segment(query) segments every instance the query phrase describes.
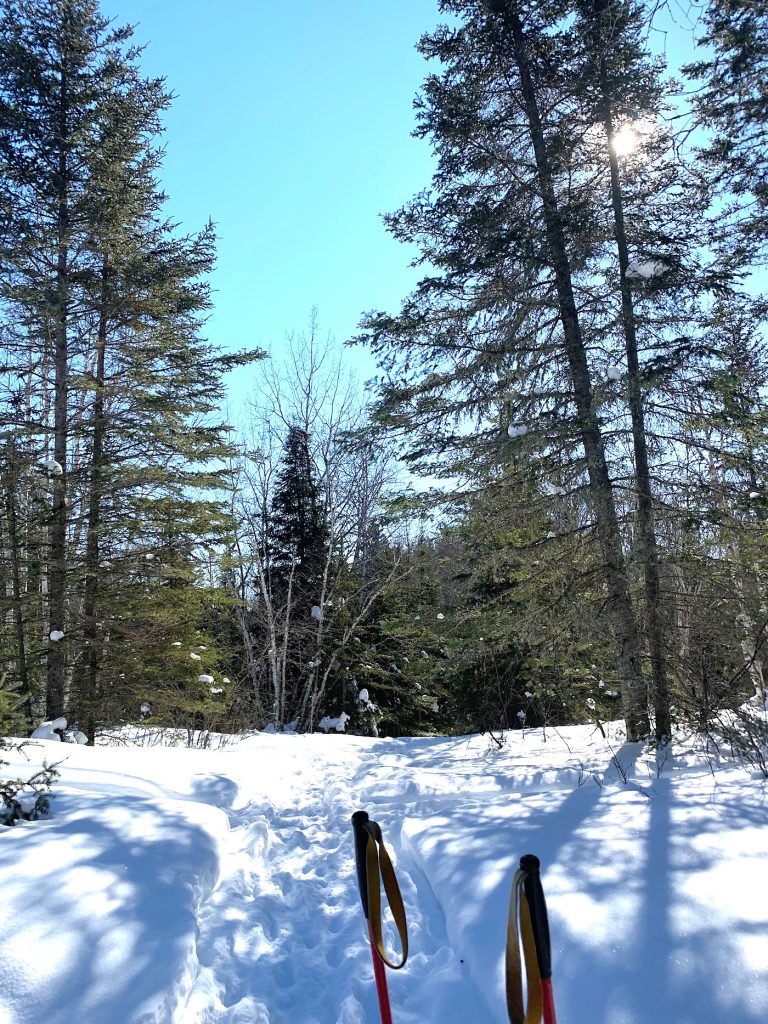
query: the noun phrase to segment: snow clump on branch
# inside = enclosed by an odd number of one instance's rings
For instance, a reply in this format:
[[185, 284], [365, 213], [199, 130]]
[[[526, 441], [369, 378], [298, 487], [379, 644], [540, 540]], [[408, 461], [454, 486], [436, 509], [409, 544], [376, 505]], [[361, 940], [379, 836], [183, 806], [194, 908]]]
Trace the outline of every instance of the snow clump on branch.
[[625, 274], [626, 278], [630, 280], [648, 280], [655, 277], [659, 277], [671, 269], [669, 264], [661, 260], [648, 260], [643, 262], [637, 261], [630, 261]]

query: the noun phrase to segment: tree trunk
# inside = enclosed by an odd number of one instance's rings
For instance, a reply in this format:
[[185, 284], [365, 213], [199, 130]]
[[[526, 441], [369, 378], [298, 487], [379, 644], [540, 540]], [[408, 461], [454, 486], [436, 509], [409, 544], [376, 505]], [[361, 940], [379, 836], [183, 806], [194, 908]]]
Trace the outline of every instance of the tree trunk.
[[99, 634], [97, 625], [98, 609], [101, 516], [101, 507], [104, 484], [104, 446], [107, 428], [105, 412], [105, 378], [107, 335], [107, 319], [109, 270], [105, 263], [102, 269], [102, 279], [94, 381], [92, 454], [89, 480], [88, 513], [85, 560], [85, 582], [83, 607], [85, 650], [84, 681], [81, 688], [78, 712], [81, 716], [80, 727], [85, 733], [90, 745], [95, 745], [96, 726], [99, 703]]
[[14, 442], [10, 441], [8, 448], [8, 480], [6, 500], [6, 507], [11, 568], [11, 589], [13, 622], [16, 639], [16, 651], [17, 669], [19, 681], [18, 694], [20, 698], [20, 707], [30, 731], [33, 727], [33, 703], [27, 664], [25, 626], [21, 579], [19, 537], [16, 512], [17, 489], [19, 476], [18, 454]]
[[598, 23], [595, 30], [600, 51], [600, 67], [601, 111], [608, 148], [614, 227], [619, 263], [621, 302], [621, 315], [627, 362], [627, 397], [631, 419], [638, 507], [637, 512], [637, 551], [643, 574], [646, 616], [646, 631], [650, 658], [656, 737], [660, 740], [671, 735], [670, 703], [664, 655], [662, 601], [658, 553], [643, 404], [640, 386], [640, 372], [632, 295], [627, 273], [629, 257], [624, 218], [623, 197], [618, 161], [613, 142], [615, 136], [605, 56], [602, 52], [600, 26], [606, 7], [605, 0], [595, 0], [594, 10]]
[[[49, 631], [58, 630], [66, 633], [67, 545], [67, 487], [68, 387], [69, 356], [68, 349], [68, 263], [69, 217], [67, 189], [67, 119], [68, 87], [66, 71], [62, 71], [59, 100], [58, 175], [56, 309], [54, 321], [54, 458], [62, 470], [53, 475], [53, 497], [51, 517], [51, 539], [49, 585]], [[46, 700], [46, 715], [49, 720], [65, 713], [65, 691], [66, 639], [55, 642], [49, 640]]]
[[581, 333], [573, 290], [564, 229], [557, 201], [546, 143], [539, 112], [536, 90], [530, 70], [527, 44], [521, 19], [517, 11], [504, 3], [500, 11], [520, 77], [523, 105], [535, 157], [547, 237], [556, 283], [559, 311], [575, 403], [581, 426], [581, 437], [587, 464], [590, 494], [595, 516], [598, 538], [604, 563], [609, 597], [609, 608], [621, 682], [622, 706], [629, 740], [637, 741], [650, 732], [647, 705], [647, 695], [641, 667], [641, 647], [637, 623], [631, 599], [611, 483], [601, 434], [595, 411], [586, 352]]

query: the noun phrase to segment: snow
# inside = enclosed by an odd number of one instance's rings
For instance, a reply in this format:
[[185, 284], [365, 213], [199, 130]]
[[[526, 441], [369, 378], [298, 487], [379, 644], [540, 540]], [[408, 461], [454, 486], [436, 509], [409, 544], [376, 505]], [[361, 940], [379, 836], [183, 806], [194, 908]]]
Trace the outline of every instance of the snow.
[[[401, 1024], [505, 1024], [503, 955], [509, 887], [521, 854], [540, 856], [553, 945], [553, 983], [559, 1020], [595, 1024], [760, 1024], [768, 1018], [767, 785], [716, 753], [681, 740], [659, 754], [623, 740], [617, 724], [608, 724], [606, 740], [591, 726], [509, 732], [501, 749], [484, 737], [369, 739], [338, 734], [313, 736], [258, 733], [214, 750], [132, 745], [127, 730], [117, 746], [67, 746], [50, 818], [0, 831], [0, 976], [3, 1024], [372, 1024], [379, 1020], [370, 958], [356, 884], [349, 815], [362, 807], [380, 822], [394, 858], [407, 912], [412, 953], [405, 970], [388, 976], [394, 1020]], [[11, 777], [30, 773], [52, 752], [42, 740], [22, 753], [6, 752]]]
[[203, 673], [198, 676], [198, 681], [205, 684], [213, 684], [214, 680], [213, 676], [209, 674]]
[[319, 728], [326, 732], [330, 731], [345, 732], [346, 723], [350, 717], [347, 713], [342, 711], [340, 715], [336, 718], [326, 716], [321, 719], [319, 723]]
[[196, 661], [202, 661], [201, 656], [191, 651], [190, 655], [190, 659]]
[[626, 278], [632, 280], [645, 280], [661, 276], [672, 268], [669, 264], [660, 260], [650, 260], [646, 261], [630, 261], [625, 274]]
[[518, 437], [523, 436], [527, 433], [527, 426], [523, 423], [517, 422], [519, 423], [511, 423], [508, 427], [507, 432], [509, 437], [513, 439]]
[[67, 718], [60, 717], [53, 720], [42, 722], [31, 734], [31, 739], [49, 740], [57, 742], [61, 742], [61, 737], [56, 730], [66, 730], [67, 726]]
[[565, 488], [554, 484], [548, 480], [543, 483], [544, 492], [548, 495], [553, 496], [563, 496], [567, 493]]
[[53, 475], [63, 475], [63, 466], [57, 461], [51, 458], [43, 461], [42, 464], [43, 468], [49, 473]]
[[760, 493], [756, 491], [752, 491], [749, 495], [749, 498], [753, 500], [760, 498]]
[[606, 374], [609, 380], [614, 381], [620, 381], [623, 375], [623, 371], [621, 367], [616, 365], [612, 365], [607, 368]]
[[49, 639], [54, 642], [56, 642], [64, 638], [64, 632], [59, 630], [52, 630], [49, 634]]
[[368, 703], [369, 699], [369, 693], [367, 689], [364, 688], [359, 691], [358, 697], [358, 701], [362, 703]]

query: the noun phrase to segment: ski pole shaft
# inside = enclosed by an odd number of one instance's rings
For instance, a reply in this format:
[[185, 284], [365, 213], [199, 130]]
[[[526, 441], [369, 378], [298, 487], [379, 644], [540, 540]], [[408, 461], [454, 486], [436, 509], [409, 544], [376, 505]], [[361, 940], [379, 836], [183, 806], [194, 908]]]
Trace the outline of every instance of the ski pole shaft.
[[367, 926], [379, 1007], [382, 1024], [392, 1024], [392, 1020], [385, 966], [377, 952], [369, 914], [368, 883], [366, 863], [366, 851], [369, 835], [366, 826], [370, 820], [367, 811], [358, 811], [352, 814], [352, 821], [355, 849], [356, 869], [359, 892]]
[[543, 1016], [543, 1024], [557, 1024], [556, 1017], [551, 977], [541, 981]]
[[556, 1024], [556, 1019], [552, 987], [551, 946], [546, 903], [540, 877], [540, 860], [535, 856], [530, 854], [522, 857], [520, 863], [521, 870], [525, 873], [523, 886], [530, 913], [531, 926], [541, 982], [544, 1024]]
[[379, 1007], [382, 1024], [392, 1024], [392, 1020], [388, 989], [386, 977], [385, 967], [377, 953], [374, 940], [371, 929], [370, 919], [368, 925], [369, 938]]

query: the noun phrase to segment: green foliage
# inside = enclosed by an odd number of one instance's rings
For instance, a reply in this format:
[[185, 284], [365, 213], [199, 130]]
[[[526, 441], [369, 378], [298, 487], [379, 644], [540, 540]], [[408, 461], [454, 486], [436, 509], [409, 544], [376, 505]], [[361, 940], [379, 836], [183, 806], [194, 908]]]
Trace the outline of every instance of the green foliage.
[[7, 672], [0, 675], [0, 736], [22, 736], [27, 734], [28, 726], [27, 717], [25, 713], [23, 696], [19, 692], [19, 685], [18, 680], [12, 680]]
[[[0, 825], [12, 826], [21, 820], [34, 821], [48, 814], [51, 788], [59, 776], [56, 765], [49, 765], [43, 761], [43, 766], [26, 779], [16, 778], [12, 779], [0, 778]], [[23, 744], [10, 744], [0, 737], [0, 751], [12, 749], [16, 751], [23, 751]], [[0, 774], [8, 763], [0, 758]]]
[[[8, 395], [9, 474], [8, 534], [21, 539], [10, 547], [17, 664], [28, 693], [37, 693], [41, 668], [46, 668], [48, 717], [67, 711], [93, 740], [96, 724], [113, 713], [123, 716], [142, 702], [129, 686], [162, 677], [154, 648], [177, 621], [166, 621], [160, 606], [168, 588], [183, 582], [186, 588], [176, 619], [192, 618], [206, 590], [192, 567], [199, 547], [225, 539], [231, 525], [218, 500], [229, 481], [224, 467], [234, 452], [220, 410], [225, 397], [224, 374], [261, 356], [258, 351], [221, 353], [201, 335], [211, 296], [206, 278], [214, 263], [214, 227], [184, 236], [162, 213], [166, 198], [159, 187], [161, 117], [172, 99], [163, 80], [143, 77], [130, 27], [114, 28], [91, 0], [6, 0], [0, 6], [0, 156], [5, 174], [0, 189], [0, 304], [6, 322], [4, 370], [15, 373], [19, 391]], [[107, 622], [126, 624], [114, 634], [126, 647], [126, 664], [120, 667], [103, 640]], [[66, 639], [39, 652], [39, 638], [55, 627]], [[222, 711], [207, 692], [194, 698], [212, 716]], [[55, 467], [41, 483], [39, 465], [55, 453]]]
[[289, 584], [300, 602], [299, 608], [306, 612], [308, 599], [319, 591], [319, 581], [325, 567], [327, 551], [327, 528], [324, 520], [316, 474], [310, 453], [308, 432], [291, 425], [286, 439], [270, 507], [269, 555], [270, 577], [272, 587], [285, 595]]
[[718, 224], [717, 241], [721, 253], [737, 251], [741, 259], [754, 260], [765, 247], [768, 237], [768, 110], [765, 93], [765, 82], [768, 75], [768, 14], [764, 5], [750, 0], [709, 0], [704, 10], [704, 31], [698, 41], [703, 57], [684, 70], [697, 84], [695, 100], [699, 123], [709, 130], [709, 141], [699, 152], [718, 184], [724, 199]]

